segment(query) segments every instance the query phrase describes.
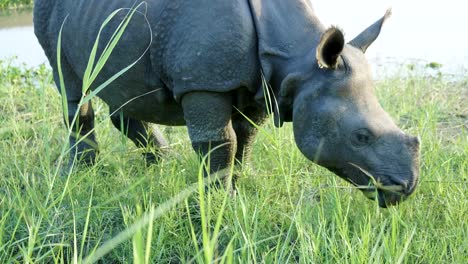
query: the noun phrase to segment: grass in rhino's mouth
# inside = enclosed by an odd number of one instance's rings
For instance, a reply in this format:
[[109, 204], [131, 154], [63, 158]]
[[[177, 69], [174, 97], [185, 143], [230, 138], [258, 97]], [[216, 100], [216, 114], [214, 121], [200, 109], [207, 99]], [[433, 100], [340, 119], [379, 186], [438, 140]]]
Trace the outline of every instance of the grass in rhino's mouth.
[[378, 190], [390, 192], [394, 192], [394, 193], [403, 191], [403, 186], [397, 185], [384, 185], [370, 173], [356, 164], [349, 162], [350, 165], [356, 168], [360, 171], [365, 175], [370, 178], [371, 182], [370, 184], [366, 186], [360, 185], [356, 185], [357, 188], [361, 190], [366, 190], [366, 192], [374, 192]]

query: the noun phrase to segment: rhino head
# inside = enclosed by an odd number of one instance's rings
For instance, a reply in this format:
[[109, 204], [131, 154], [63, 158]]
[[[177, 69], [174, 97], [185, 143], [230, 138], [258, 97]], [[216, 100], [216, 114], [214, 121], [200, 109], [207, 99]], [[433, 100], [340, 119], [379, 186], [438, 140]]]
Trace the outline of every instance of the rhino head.
[[309, 159], [326, 168], [361, 189], [368, 198], [377, 199], [381, 207], [398, 204], [411, 194], [417, 185], [419, 173], [419, 138], [407, 135], [399, 129], [389, 115], [383, 110], [376, 97], [369, 66], [364, 54], [367, 48], [379, 35], [382, 24], [389, 15], [389, 11], [385, 16], [368, 28], [348, 44], [345, 44], [344, 35], [338, 28], [332, 27], [323, 33], [314, 53], [316, 62], [306, 75], [293, 75], [283, 81], [283, 94], [291, 94], [291, 111], [295, 140], [301, 152]]

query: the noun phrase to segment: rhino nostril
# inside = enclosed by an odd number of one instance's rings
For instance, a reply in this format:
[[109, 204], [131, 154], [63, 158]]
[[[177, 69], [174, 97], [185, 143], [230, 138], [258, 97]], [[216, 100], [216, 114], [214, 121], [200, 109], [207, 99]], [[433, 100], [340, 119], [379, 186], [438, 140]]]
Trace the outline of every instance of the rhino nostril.
[[417, 179], [411, 182], [407, 187], [406, 189], [405, 187], [405, 192], [403, 192], [407, 195], [411, 195], [415, 190], [418, 184], [418, 177]]
[[419, 137], [408, 136], [405, 143], [406, 143], [407, 146], [411, 148], [418, 149], [419, 149], [420, 141]]

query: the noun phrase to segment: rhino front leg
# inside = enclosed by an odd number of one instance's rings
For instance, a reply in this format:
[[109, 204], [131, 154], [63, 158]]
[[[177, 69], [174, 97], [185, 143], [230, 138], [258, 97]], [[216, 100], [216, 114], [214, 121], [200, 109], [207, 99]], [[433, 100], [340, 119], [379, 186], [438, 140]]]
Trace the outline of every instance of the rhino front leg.
[[266, 120], [268, 115], [264, 110], [252, 107], [246, 109], [241, 113], [239, 112], [234, 114], [232, 118], [233, 125], [237, 138], [237, 144], [236, 161], [243, 164], [249, 161], [252, 149], [252, 145], [258, 132], [257, 127], [261, 126]]
[[120, 114], [115, 114], [111, 116], [111, 120], [114, 126], [118, 129], [124, 134], [131, 140], [132, 140], [137, 147], [142, 148], [147, 150], [149, 146], [155, 150], [155, 152], [148, 151], [143, 154], [148, 164], [155, 163], [159, 160], [162, 154], [162, 150], [168, 146], [168, 144], [164, 138], [162, 134], [156, 126], [152, 126], [145, 122], [127, 117], [125, 117], [120, 111]]
[[209, 174], [214, 173], [228, 168], [232, 165], [237, 146], [236, 136], [232, 126], [231, 118], [232, 108], [232, 99], [230, 94], [215, 93], [209, 92], [193, 92], [185, 95], [182, 99], [182, 104], [184, 116], [193, 148], [202, 157], [208, 154], [209, 160]]

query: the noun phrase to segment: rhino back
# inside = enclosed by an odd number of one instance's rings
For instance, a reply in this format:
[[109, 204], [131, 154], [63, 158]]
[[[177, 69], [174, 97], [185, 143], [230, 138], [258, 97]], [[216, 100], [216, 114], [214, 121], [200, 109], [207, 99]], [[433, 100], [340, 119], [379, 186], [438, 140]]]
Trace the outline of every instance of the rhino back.
[[174, 0], [169, 3], [153, 29], [158, 35], [152, 48], [152, 63], [161, 71], [164, 81], [172, 90], [176, 99], [188, 92], [202, 90], [220, 92], [227, 92], [240, 87], [246, 87], [253, 91], [258, 87], [260, 72], [258, 58], [257, 38], [250, 11], [249, 5], [246, 0], [225, 1], [199, 0], [194, 1]]
[[[68, 17], [63, 30], [62, 48], [65, 56], [76, 72], [78, 76], [82, 76], [87, 66], [90, 54], [97, 37], [102, 24], [110, 14], [119, 9], [121, 9], [101, 32], [97, 54], [97, 58], [101, 55], [104, 49], [119, 25], [128, 13], [135, 1], [129, 0], [109, 1], [93, 0], [62, 0]], [[150, 28], [146, 19], [142, 13], [136, 12], [133, 17], [125, 32], [113, 52], [101, 75], [101, 79], [105, 80], [125, 67], [129, 65], [143, 55], [151, 40], [151, 35]], [[140, 7], [138, 11], [144, 12], [144, 8]]]
[[[125, 111], [139, 119], [157, 122], [162, 120], [152, 120], [151, 116], [158, 112], [172, 109], [175, 113], [181, 109], [173, 105], [187, 92], [204, 90], [205, 91], [228, 92], [244, 86], [253, 92], [259, 87], [260, 73], [257, 52], [257, 41], [248, 3], [246, 0], [228, 1], [196, 0], [192, 1], [176, 0], [164, 1], [151, 1], [138, 9], [124, 34], [95, 83], [100, 84], [145, 54], [135, 66], [98, 95], [114, 109], [126, 103]], [[43, 12], [35, 11], [35, 25], [38, 29], [38, 37], [44, 43], [43, 47], [52, 64], [54, 60], [56, 44], [59, 29], [68, 14], [63, 30], [62, 43], [63, 55], [78, 76], [83, 76], [88, 62], [89, 56], [102, 23], [111, 13], [120, 8], [130, 8], [135, 4], [135, 0], [117, 0], [113, 1], [91, 0], [36, 0], [37, 9]], [[102, 51], [128, 10], [121, 10], [102, 32], [98, 52], [98, 56]], [[128, 103], [132, 99], [159, 88], [158, 92]], [[36, 21], [42, 21], [40, 28], [36, 25]], [[150, 51], [146, 53], [147, 45], [151, 45]]]

